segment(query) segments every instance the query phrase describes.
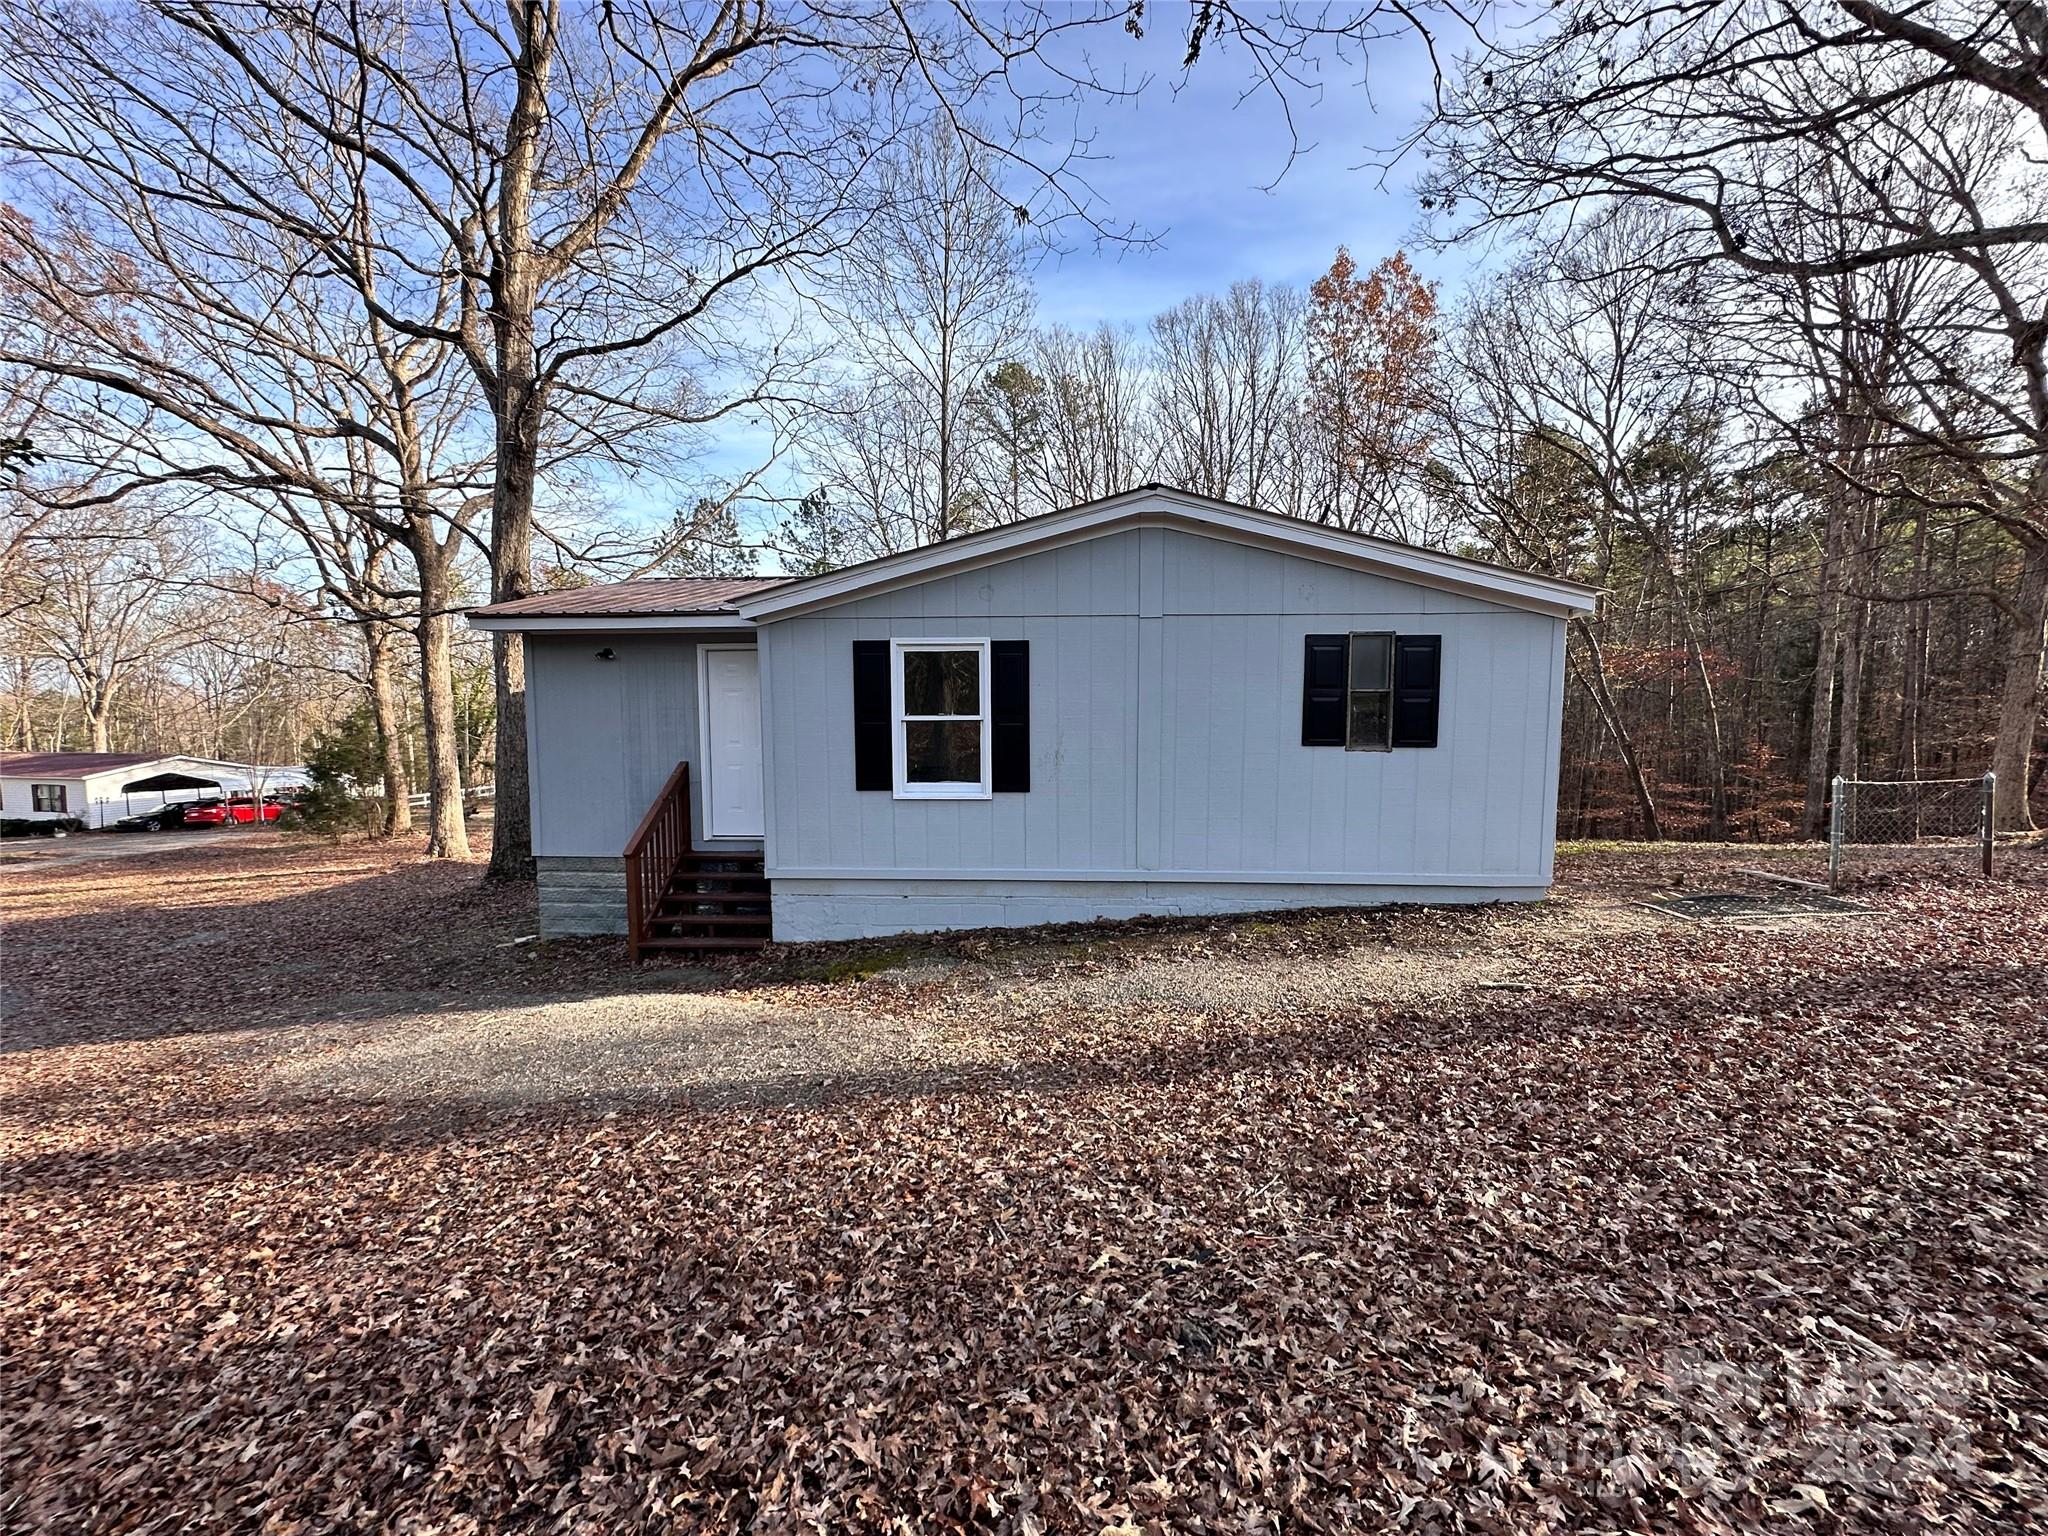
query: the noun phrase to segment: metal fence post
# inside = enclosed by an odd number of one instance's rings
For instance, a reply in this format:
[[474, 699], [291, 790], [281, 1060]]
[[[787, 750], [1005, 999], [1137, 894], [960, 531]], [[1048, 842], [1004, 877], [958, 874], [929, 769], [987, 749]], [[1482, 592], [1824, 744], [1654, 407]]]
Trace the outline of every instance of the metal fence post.
[[1981, 842], [1982, 874], [1988, 879], [1993, 873], [1994, 825], [1996, 778], [1995, 772], [1987, 771], [1983, 777], [1981, 823]]
[[1845, 781], [1841, 775], [1835, 775], [1832, 781], [1832, 800], [1829, 823], [1828, 887], [1831, 893], [1838, 892], [1839, 884], [1843, 827]]

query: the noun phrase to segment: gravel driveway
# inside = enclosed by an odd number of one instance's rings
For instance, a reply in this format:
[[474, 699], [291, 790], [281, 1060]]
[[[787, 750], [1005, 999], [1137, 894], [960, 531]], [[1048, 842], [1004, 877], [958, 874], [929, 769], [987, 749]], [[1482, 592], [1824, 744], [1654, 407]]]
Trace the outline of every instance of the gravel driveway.
[[0, 880], [7, 870], [42, 869], [156, 855], [202, 854], [278, 847], [281, 835], [275, 832], [216, 828], [151, 833], [83, 832], [64, 836], [9, 839], [0, 846]]
[[1482, 990], [1518, 993], [1552, 985], [1527, 948], [1571, 930], [1585, 937], [1641, 930], [1658, 919], [1618, 899], [1588, 899], [1539, 907], [1327, 917], [1312, 947], [1289, 941], [1290, 930], [1255, 918], [1208, 933], [1013, 945], [978, 958], [907, 948], [891, 961], [834, 981], [737, 984], [691, 970], [648, 968], [631, 987], [543, 1000], [512, 996], [453, 1005], [445, 995], [377, 994], [340, 1000], [328, 1026], [254, 1037], [279, 1092], [315, 1091], [368, 1100], [499, 1105], [647, 1100], [791, 1102], [836, 1090], [977, 1074], [1035, 1071], [1078, 1039], [1104, 1049], [1139, 1041], [1154, 1026], [1289, 1030], [1302, 1021], [1389, 1010], [1440, 1017]]

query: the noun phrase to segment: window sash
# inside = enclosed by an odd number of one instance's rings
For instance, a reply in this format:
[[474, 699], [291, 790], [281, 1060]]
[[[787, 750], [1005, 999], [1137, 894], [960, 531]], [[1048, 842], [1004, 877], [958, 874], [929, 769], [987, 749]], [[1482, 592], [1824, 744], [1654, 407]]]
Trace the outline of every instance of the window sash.
[[[1391, 751], [1394, 657], [1396, 638], [1394, 632], [1352, 632], [1348, 638], [1346, 664], [1346, 699], [1345, 703], [1346, 749], [1353, 751]], [[1361, 740], [1358, 734], [1361, 700], [1377, 701], [1378, 739]], [[1378, 666], [1372, 666], [1376, 650]], [[1373, 717], [1370, 707], [1365, 715]]]
[[[895, 799], [992, 799], [992, 749], [989, 706], [990, 668], [990, 641], [986, 638], [893, 640], [891, 644], [891, 735]], [[905, 708], [905, 661], [910, 654], [968, 652], [977, 656], [976, 712], [969, 714], [908, 713]], [[976, 780], [914, 781], [909, 780], [908, 727], [919, 723], [969, 725], [977, 727], [979, 776]]]
[[68, 814], [68, 786], [61, 784], [44, 784], [31, 784], [32, 812], [44, 814]]

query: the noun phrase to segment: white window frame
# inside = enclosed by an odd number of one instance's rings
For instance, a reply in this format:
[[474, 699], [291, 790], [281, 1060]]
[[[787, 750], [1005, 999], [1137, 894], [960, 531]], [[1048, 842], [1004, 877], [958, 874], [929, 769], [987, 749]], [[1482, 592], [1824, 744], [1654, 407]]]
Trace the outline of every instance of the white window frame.
[[[891, 717], [894, 794], [895, 799], [967, 800], [992, 798], [990, 683], [990, 641], [989, 637], [891, 639]], [[913, 652], [975, 651], [978, 658], [978, 716], [957, 715], [937, 716], [925, 715], [907, 716], [904, 707], [904, 657]], [[962, 722], [978, 718], [980, 779], [978, 783], [910, 783], [907, 779], [907, 724], [932, 721]]]

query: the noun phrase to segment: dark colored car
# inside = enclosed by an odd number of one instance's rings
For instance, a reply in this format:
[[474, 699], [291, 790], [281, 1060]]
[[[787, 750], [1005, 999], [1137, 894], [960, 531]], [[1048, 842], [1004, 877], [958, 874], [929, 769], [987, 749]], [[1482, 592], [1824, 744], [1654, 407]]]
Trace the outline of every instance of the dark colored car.
[[220, 805], [218, 801], [171, 802], [157, 809], [120, 818], [113, 824], [116, 830], [153, 832], [213, 823], [192, 819], [192, 813]]

